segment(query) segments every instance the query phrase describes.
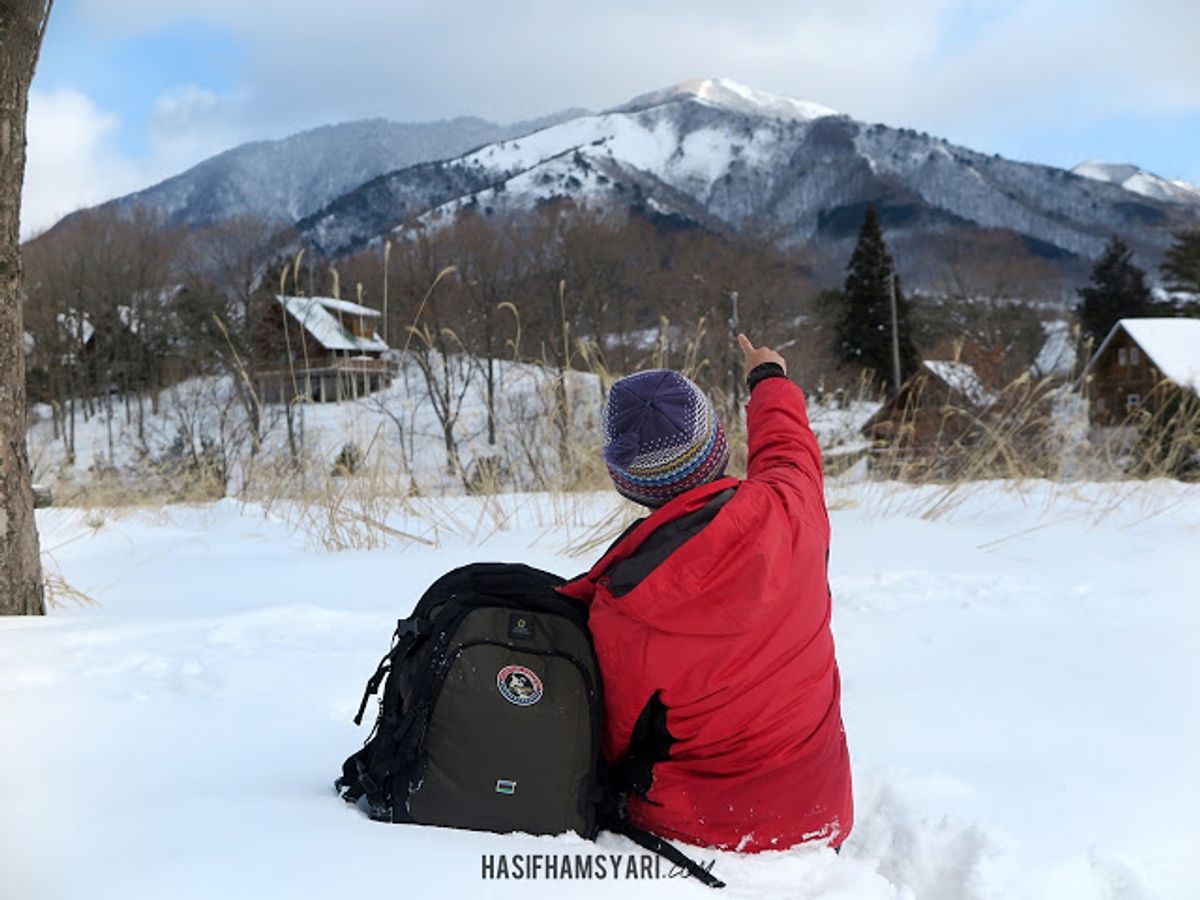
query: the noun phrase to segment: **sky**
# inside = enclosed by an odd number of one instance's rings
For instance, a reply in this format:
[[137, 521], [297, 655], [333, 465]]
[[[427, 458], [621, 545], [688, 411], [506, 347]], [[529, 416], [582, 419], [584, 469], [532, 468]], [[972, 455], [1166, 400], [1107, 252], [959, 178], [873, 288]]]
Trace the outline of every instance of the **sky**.
[[658, 88], [697, 78], [726, 77], [761, 90], [818, 102], [860, 120], [919, 129], [983, 152], [1066, 167], [1088, 159], [1134, 163], [1165, 177], [1200, 183], [1200, 8], [1194, 0], [752, 0], [614, 0], [589, 4], [528, 0], [512, 4], [458, 0], [56, 0], [30, 96], [29, 139], [22, 231], [28, 237], [72, 211], [158, 182], [224, 150], [250, 140], [278, 138], [319, 125], [370, 117], [425, 122], [468, 114], [506, 123], [573, 107], [600, 110]]

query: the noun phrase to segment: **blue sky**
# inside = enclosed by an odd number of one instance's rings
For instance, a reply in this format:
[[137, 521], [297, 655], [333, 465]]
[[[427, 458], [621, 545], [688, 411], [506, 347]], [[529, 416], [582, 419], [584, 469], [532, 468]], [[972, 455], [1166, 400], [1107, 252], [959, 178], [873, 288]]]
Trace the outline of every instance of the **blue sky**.
[[152, 106], [171, 85], [200, 84], [224, 93], [235, 88], [246, 47], [228, 28], [187, 17], [154, 30], [106, 34], [104, 23], [97, 23], [78, 0], [57, 0], [41, 55], [35, 85], [40, 90], [77, 89], [87, 94], [99, 107], [120, 116], [121, 127], [114, 137], [121, 152], [134, 157], [145, 155], [149, 151], [148, 129]]
[[863, 120], [917, 128], [982, 151], [1067, 167], [1086, 159], [1136, 163], [1162, 176], [1200, 182], [1200, 9], [1194, 0], [944, 0], [834, 0], [643, 2], [620, 0], [570, 6], [551, 0], [498, 4], [467, 0], [349, 0], [301, 4], [280, 0], [57, 0], [31, 97], [25, 232], [46, 226], [71, 209], [144, 187], [245, 140], [285, 136], [306, 127], [370, 116], [419, 121], [469, 114], [506, 122], [570, 107], [601, 109], [653, 89], [697, 77], [729, 77], [757, 88], [816, 101]]

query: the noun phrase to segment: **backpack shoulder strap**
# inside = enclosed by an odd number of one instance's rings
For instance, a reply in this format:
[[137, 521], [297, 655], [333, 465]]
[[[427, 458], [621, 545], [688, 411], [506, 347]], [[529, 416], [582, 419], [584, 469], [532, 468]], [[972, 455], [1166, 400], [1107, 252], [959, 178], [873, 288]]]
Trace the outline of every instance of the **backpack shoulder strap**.
[[611, 831], [627, 837], [643, 848], [663, 857], [676, 866], [685, 871], [710, 888], [723, 888], [727, 885], [715, 876], [710, 870], [702, 866], [666, 840], [632, 825], [626, 816], [623, 816], [609, 826]]

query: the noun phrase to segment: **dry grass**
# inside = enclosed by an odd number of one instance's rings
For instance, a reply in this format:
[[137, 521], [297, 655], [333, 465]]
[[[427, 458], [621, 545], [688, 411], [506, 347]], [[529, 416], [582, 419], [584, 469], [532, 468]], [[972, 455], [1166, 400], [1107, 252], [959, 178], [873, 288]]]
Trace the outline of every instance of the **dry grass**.
[[874, 492], [880, 512], [896, 511], [891, 501], [904, 503], [904, 512], [932, 519], [949, 512], [989, 484], [1003, 480], [1011, 491], [1043, 494], [1042, 484], [1055, 485], [1054, 495], [1070, 494], [1077, 483], [1098, 481], [1112, 483], [1111, 503], [1096, 512], [1100, 517], [1127, 504], [1148, 479], [1196, 480], [1200, 475], [1200, 405], [1193, 396], [1160, 385], [1151, 404], [1130, 412], [1120, 424], [1105, 428], [1090, 428], [1081, 397], [1061, 382], [1022, 376], [1000, 390], [986, 408], [970, 405], [964, 400], [916, 396], [898, 416], [891, 440], [877, 442], [868, 452], [870, 479], [902, 487], [927, 486], [927, 491], [895, 490]]
[[[55, 482], [56, 504], [86, 509], [101, 522], [128, 509], [207, 501], [233, 494], [304, 531], [313, 546], [332, 551], [438, 545], [448, 534], [478, 539], [519, 526], [521, 503], [510, 495], [533, 491], [543, 494], [549, 507], [536, 513], [545, 528], [568, 534], [567, 551], [586, 555], [604, 547], [640, 509], [620, 501], [598, 522], [586, 521], [595, 507], [589, 492], [612, 490], [601, 452], [598, 416], [601, 396], [618, 374], [606, 366], [601, 346], [572, 336], [570, 322], [561, 322], [562, 354], [532, 358], [521, 352], [521, 309], [510, 301], [498, 305], [515, 320], [507, 359], [540, 373], [532, 391], [527, 383], [506, 399], [507, 433], [483, 452], [464, 430], [462, 411], [470, 380], [483, 378], [458, 335], [423, 318], [438, 284], [457, 271], [452, 265], [440, 271], [424, 295], [406, 335], [401, 357], [418, 373], [407, 409], [387, 412], [401, 439], [389, 440], [380, 424], [362, 446], [347, 444], [335, 462], [304, 442], [306, 403], [294, 363], [290, 372], [294, 394], [286, 404], [288, 445], [272, 447], [237, 423], [230, 399], [223, 399], [215, 439], [206, 443], [200, 406], [219, 399], [196, 397], [180, 420], [180, 450], [167, 461], [144, 460], [134, 472], [98, 471], [81, 481], [65, 475]], [[1157, 414], [1138, 412], [1108, 435], [1091, 433], [1063, 411], [1069, 396], [1061, 384], [1022, 377], [1005, 387], [985, 411], [960, 401], [936, 404], [933, 428], [920, 398], [900, 418], [892, 439], [869, 450], [869, 479], [881, 484], [847, 498], [831, 476], [830, 508], [866, 502], [885, 513], [896, 503], [920, 504], [919, 514], [933, 518], [954, 509], [984, 484], [1002, 479], [1015, 490], [1047, 481], [1064, 487], [1079, 479], [1121, 481], [1136, 490], [1137, 479], [1196, 476], [1200, 429], [1200, 404], [1188, 400]], [[657, 339], [637, 367], [673, 367], [698, 380], [711, 375], [718, 367], [701, 353], [709, 324], [701, 318], [691, 334], [672, 343], [672, 324], [663, 318]], [[445, 443], [446, 462], [440, 479], [413, 470], [412, 425], [418, 403], [433, 408]], [[723, 388], [712, 391], [731, 446], [730, 474], [745, 473], [747, 448], [742, 402]], [[253, 378], [235, 352], [238, 378], [261, 422], [284, 415], [258, 398]], [[299, 271], [299, 256], [280, 275], [280, 292]], [[465, 493], [482, 499], [466, 506], [447, 499]], [[50, 588], [69, 600], [75, 593], [60, 580]], [[856, 392], [860, 401], [870, 392], [865, 378]]]
[[81, 607], [98, 606], [98, 602], [85, 592], [72, 585], [63, 575], [55, 558], [51, 552], [46, 551], [42, 553], [42, 574], [45, 604], [47, 609], [61, 609], [70, 606]]

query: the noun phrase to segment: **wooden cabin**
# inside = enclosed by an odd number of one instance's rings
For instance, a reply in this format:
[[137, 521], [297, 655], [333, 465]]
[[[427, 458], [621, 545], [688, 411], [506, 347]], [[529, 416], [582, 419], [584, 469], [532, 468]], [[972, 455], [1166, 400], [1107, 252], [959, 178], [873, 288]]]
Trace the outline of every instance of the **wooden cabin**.
[[54, 346], [61, 350], [58, 363], [65, 367], [74, 367], [81, 371], [86, 383], [103, 390], [105, 380], [112, 391], [147, 385], [145, 366], [138, 365], [148, 354], [140, 320], [135, 316], [131, 307], [125, 305], [89, 314], [72, 308], [56, 315], [57, 330]]
[[1131, 318], [1118, 321], [1092, 357], [1078, 382], [1087, 400], [1090, 425], [1101, 427], [1121, 426], [1138, 410], [1153, 412], [1177, 389], [1200, 394], [1200, 318]]
[[925, 360], [916, 373], [905, 382], [861, 428], [861, 433], [873, 443], [919, 451], [926, 451], [961, 440], [973, 429], [976, 418], [994, 401], [994, 395], [985, 386], [972, 366], [964, 362], [941, 360]]
[[380, 312], [355, 303], [327, 297], [303, 297], [278, 295], [274, 306], [269, 310], [259, 338], [258, 359], [254, 375], [260, 398], [265, 402], [283, 402], [292, 397], [314, 402], [334, 402], [362, 397], [386, 387], [391, 383], [392, 367], [382, 356], [389, 348], [375, 330], [381, 316]]

